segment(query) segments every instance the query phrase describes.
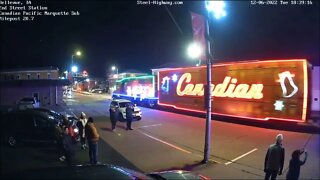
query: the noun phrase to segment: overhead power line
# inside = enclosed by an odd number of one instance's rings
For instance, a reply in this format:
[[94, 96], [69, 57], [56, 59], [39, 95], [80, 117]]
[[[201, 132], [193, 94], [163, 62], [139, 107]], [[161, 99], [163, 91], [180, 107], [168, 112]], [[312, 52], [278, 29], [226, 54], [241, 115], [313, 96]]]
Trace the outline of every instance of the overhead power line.
[[183, 35], [183, 31], [182, 30], [178, 24], [170, 11], [167, 7], [168, 6], [164, 5], [165, 8], [170, 17], [178, 29], [181, 34], [182, 35]]

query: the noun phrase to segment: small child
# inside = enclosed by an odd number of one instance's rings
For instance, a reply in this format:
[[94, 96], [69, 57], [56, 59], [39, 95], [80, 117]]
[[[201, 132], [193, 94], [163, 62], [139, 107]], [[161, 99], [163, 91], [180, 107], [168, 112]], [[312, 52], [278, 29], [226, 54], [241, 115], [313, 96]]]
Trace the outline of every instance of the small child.
[[[305, 164], [308, 155], [307, 151], [303, 150], [295, 150], [292, 154], [292, 159], [290, 161], [289, 166], [289, 170], [286, 177], [287, 180], [297, 180], [299, 179], [300, 171], [300, 167]], [[300, 155], [302, 154], [305, 153], [305, 156], [303, 161], [300, 160]]]

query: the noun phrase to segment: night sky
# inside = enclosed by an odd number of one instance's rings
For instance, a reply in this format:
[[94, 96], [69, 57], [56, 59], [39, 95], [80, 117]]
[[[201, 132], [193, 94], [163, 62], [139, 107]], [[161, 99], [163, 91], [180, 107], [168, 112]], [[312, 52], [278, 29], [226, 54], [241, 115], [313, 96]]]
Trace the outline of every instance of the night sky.
[[[106, 72], [111, 70], [111, 65], [119, 67], [119, 73], [130, 70], [152, 73], [150, 69], [173, 64], [181, 65], [193, 65], [197, 63], [189, 59], [186, 54], [187, 44], [192, 41], [192, 32], [190, 12], [204, 13], [203, 2], [184, 1], [183, 5], [166, 6], [178, 24], [176, 26], [164, 5], [137, 5], [137, 1], [93, 1], [89, 0], [71, 1], [33, 1], [33, 5], [47, 6], [50, 11], [74, 10], [80, 12], [80, 16], [39, 16], [31, 22], [0, 22], [0, 45], [1, 69], [39, 67], [46, 67], [50, 66], [57, 67], [63, 72], [70, 66], [72, 54], [77, 50], [81, 50], [83, 54], [81, 58], [75, 58], [74, 62], [83, 70], [87, 70], [92, 77], [105, 77]], [[227, 1], [227, 16], [219, 20], [213, 20], [211, 34], [214, 41], [212, 50], [215, 62], [266, 59], [307, 58], [312, 65], [319, 65], [320, 38], [319, 33], [319, 3], [313, 0], [313, 5], [251, 5], [249, 1]]]

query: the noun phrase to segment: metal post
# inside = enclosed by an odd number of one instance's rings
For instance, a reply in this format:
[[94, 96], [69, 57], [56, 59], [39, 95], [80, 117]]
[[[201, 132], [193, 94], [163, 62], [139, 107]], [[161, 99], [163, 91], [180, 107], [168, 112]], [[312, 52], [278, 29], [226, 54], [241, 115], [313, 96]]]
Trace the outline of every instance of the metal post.
[[205, 139], [204, 150], [204, 158], [202, 162], [205, 163], [207, 163], [209, 159], [210, 155], [210, 151], [211, 133], [211, 72], [211, 57], [212, 59], [210, 44], [211, 43], [210, 36], [210, 34], [209, 19], [210, 21], [209, 14], [208, 14], [206, 22], [206, 28], [207, 48], [207, 89], [206, 98], [207, 102], [206, 121]]
[[73, 79], [73, 70], [72, 72], [73, 64], [73, 59], [74, 55], [72, 55], [71, 67], [70, 71], [71, 69], [71, 76]]

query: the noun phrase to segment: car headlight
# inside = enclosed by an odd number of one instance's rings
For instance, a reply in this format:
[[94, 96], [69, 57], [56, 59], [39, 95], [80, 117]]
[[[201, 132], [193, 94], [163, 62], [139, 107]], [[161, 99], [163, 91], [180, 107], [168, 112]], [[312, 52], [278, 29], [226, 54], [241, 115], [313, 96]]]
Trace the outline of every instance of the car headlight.
[[79, 131], [76, 127], [74, 130], [75, 133], [78, 133]]

